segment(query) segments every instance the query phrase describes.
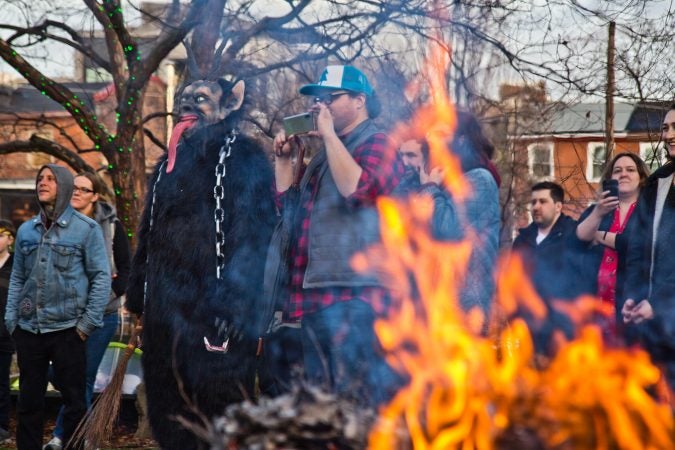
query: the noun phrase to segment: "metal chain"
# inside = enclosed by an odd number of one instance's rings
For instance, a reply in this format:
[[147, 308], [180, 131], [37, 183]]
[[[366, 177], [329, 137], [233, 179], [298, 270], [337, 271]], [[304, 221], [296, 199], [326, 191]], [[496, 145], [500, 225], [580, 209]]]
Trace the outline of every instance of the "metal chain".
[[219, 158], [218, 163], [215, 168], [216, 182], [213, 192], [216, 205], [214, 212], [215, 230], [216, 240], [215, 238], [216, 256], [216, 271], [217, 279], [222, 279], [225, 263], [224, 247], [225, 245], [225, 234], [223, 229], [223, 225], [225, 213], [223, 209], [222, 201], [224, 198], [224, 190], [222, 182], [226, 174], [226, 170], [225, 159], [231, 155], [232, 144], [236, 141], [237, 133], [234, 128], [227, 137], [219, 152]]

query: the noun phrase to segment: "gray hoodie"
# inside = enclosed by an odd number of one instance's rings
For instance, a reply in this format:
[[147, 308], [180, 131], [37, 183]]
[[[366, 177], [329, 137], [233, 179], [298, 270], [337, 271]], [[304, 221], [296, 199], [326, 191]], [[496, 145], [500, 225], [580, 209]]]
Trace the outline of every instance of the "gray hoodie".
[[40, 174], [44, 168], [49, 168], [52, 172], [57, 181], [57, 196], [53, 211], [48, 211], [42, 203], [38, 200], [40, 208], [40, 216], [43, 224], [47, 224], [47, 220], [55, 220], [69, 207], [72, 196], [74, 184], [74, 179], [69, 170], [64, 167], [54, 164], [46, 164], [39, 169], [36, 178], [36, 197], [38, 196], [37, 189], [37, 181]]

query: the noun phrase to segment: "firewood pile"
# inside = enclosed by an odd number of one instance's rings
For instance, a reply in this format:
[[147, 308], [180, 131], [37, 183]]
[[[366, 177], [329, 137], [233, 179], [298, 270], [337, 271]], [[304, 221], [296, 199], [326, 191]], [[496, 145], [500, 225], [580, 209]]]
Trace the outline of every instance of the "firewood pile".
[[274, 398], [261, 398], [256, 402], [247, 401], [229, 406], [223, 416], [215, 419], [206, 439], [214, 450], [287, 450], [366, 449], [368, 434], [376, 418], [375, 411], [321, 390], [317, 387], [304, 385], [294, 387], [290, 393]]

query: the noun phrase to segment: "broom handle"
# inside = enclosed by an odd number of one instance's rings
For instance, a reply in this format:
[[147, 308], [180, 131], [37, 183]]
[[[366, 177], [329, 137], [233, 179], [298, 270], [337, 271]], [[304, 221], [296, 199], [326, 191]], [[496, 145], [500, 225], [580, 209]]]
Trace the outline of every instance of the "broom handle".
[[137, 317], [137, 318], [130, 337], [125, 350], [125, 358], [129, 358], [135, 350], [139, 345], [140, 336], [141, 336], [143, 328], [143, 316], [141, 315]]

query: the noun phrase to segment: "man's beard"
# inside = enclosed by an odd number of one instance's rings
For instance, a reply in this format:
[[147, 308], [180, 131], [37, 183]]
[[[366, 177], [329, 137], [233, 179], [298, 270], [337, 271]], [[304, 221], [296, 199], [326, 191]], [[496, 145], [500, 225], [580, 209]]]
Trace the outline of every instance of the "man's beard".
[[411, 166], [405, 166], [405, 168], [404, 177], [409, 178], [407, 177], [412, 177], [416, 176], [419, 177], [419, 168]]

